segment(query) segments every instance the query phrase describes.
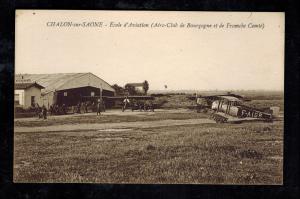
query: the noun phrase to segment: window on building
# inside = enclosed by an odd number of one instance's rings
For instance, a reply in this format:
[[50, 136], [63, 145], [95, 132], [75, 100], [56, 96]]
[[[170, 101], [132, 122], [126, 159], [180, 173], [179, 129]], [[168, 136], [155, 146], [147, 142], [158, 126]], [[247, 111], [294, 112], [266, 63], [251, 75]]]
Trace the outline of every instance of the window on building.
[[31, 106], [35, 106], [35, 96], [31, 96]]
[[64, 96], [67, 96], [67, 92], [64, 92]]
[[92, 97], [95, 96], [95, 92], [91, 92], [91, 95]]
[[20, 105], [20, 95], [18, 94], [14, 94], [14, 104], [16, 105]]

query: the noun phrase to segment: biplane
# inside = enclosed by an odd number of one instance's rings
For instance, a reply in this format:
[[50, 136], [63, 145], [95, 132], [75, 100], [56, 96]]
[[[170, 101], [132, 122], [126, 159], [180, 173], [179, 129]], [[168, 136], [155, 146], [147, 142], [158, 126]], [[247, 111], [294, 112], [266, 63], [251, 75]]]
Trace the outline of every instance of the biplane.
[[197, 107], [196, 105], [197, 112], [201, 112], [210, 113], [210, 118], [214, 120], [218, 123], [240, 123], [244, 121], [256, 121], [273, 122], [274, 118], [278, 116], [279, 111], [279, 107], [272, 107], [264, 109], [260, 109], [244, 105], [243, 102], [245, 101], [249, 101], [242, 96], [234, 94], [228, 93], [229, 94], [220, 95], [198, 96], [190, 97], [188, 98], [196, 100]]

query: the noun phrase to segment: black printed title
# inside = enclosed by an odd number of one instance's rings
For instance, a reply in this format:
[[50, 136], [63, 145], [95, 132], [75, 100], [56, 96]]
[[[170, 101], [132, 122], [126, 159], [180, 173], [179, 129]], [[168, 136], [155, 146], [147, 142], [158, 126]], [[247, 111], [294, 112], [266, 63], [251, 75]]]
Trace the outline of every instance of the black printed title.
[[90, 21], [79, 22], [69, 21], [50, 21], [46, 22], [46, 26], [52, 28], [167, 28], [171, 29], [174, 28], [197, 29], [205, 30], [214, 29], [265, 29], [265, 23], [255, 23], [251, 22], [245, 23], [232, 23], [228, 22], [214, 23], [187, 23], [179, 22], [181, 23], [173, 22], [162, 23], [160, 22], [147, 23], [131, 22], [116, 22]]

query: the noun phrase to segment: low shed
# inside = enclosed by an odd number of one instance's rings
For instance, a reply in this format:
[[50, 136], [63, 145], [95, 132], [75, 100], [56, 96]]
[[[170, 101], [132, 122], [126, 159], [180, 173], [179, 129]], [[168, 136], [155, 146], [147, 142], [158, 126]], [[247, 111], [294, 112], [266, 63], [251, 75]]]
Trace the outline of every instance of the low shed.
[[19, 106], [25, 108], [36, 106], [36, 104], [40, 105], [42, 104], [41, 93], [41, 89], [45, 88], [39, 84], [35, 82], [31, 82], [33, 83], [15, 83], [14, 96], [14, 102], [15, 106]]

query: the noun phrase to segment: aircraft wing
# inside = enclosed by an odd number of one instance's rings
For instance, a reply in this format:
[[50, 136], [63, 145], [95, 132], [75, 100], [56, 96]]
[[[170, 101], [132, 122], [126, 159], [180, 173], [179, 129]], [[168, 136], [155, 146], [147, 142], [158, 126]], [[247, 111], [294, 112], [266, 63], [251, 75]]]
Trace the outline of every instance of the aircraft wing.
[[266, 122], [270, 122], [273, 120], [269, 120], [264, 118], [252, 118], [248, 117], [244, 118], [240, 118], [231, 116], [222, 112], [216, 112], [218, 113], [214, 113], [211, 117], [211, 119], [213, 119], [218, 123], [234, 123], [236, 124], [244, 122], [252, 122], [261, 121]]

